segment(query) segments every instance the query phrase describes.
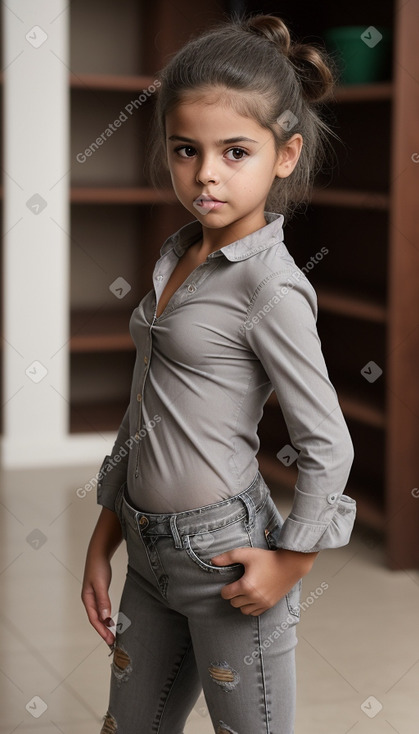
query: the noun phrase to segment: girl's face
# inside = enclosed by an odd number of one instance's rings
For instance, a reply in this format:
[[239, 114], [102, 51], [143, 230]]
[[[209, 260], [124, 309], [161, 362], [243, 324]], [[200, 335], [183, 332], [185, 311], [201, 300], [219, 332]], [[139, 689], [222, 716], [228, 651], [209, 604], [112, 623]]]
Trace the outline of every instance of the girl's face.
[[272, 132], [262, 127], [253, 119], [240, 115], [229, 106], [222, 103], [222, 96], [208, 93], [204, 96], [202, 92], [189, 97], [166, 116], [166, 139], [168, 164], [174, 189], [179, 201], [202, 223], [204, 238], [224, 244], [241, 238], [265, 225], [264, 211], [267, 197], [275, 177], [287, 177], [296, 165], [301, 150], [302, 138], [298, 133], [276, 153]]

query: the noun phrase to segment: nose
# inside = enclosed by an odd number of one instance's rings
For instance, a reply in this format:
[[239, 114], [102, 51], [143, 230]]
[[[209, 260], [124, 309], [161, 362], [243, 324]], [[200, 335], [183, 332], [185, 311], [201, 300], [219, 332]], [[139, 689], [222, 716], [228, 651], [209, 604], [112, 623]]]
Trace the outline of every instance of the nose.
[[204, 185], [211, 183], [215, 184], [219, 183], [219, 176], [217, 172], [215, 162], [212, 157], [207, 156], [202, 159], [201, 163], [198, 167], [196, 175], [196, 181]]

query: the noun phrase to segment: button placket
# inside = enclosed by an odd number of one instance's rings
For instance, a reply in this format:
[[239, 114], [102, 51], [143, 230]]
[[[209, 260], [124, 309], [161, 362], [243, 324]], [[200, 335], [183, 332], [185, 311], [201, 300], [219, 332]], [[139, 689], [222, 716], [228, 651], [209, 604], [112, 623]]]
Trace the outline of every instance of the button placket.
[[142, 410], [143, 398], [145, 386], [146, 379], [148, 374], [152, 339], [151, 334], [152, 324], [149, 330], [149, 355], [144, 355], [143, 362], [144, 360], [144, 371], [142, 383], [141, 390], [137, 395], [137, 402], [139, 407], [137, 429], [135, 437], [138, 442], [137, 452], [137, 456], [135, 472], [135, 477], [138, 478], [139, 474], [139, 464], [141, 440], [141, 436]]

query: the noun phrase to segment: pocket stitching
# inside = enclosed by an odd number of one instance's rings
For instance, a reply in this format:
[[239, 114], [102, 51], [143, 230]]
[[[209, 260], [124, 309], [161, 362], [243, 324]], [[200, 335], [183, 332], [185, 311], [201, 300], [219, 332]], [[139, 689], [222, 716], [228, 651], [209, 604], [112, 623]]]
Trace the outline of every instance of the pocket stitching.
[[186, 551], [188, 555], [194, 563], [207, 572], [211, 572], [215, 571], [221, 573], [236, 569], [243, 564], [240, 563], [223, 566], [217, 566], [208, 564], [199, 557], [193, 549], [190, 544], [190, 540], [189, 536], [185, 536], [184, 545]]

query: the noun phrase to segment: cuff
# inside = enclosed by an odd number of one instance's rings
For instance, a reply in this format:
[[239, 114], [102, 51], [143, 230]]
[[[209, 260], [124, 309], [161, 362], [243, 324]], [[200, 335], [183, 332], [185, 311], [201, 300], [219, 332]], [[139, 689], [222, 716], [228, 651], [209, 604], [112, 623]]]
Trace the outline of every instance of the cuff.
[[[126, 468], [119, 466], [112, 459], [111, 455], [106, 455], [102, 463], [98, 473], [97, 494], [97, 503], [115, 512], [115, 501], [121, 486], [126, 479]], [[113, 472], [111, 483], [109, 472]], [[115, 478], [115, 472], [117, 476]]]
[[356, 501], [347, 495], [336, 493], [332, 493], [326, 496], [316, 496], [302, 492], [297, 487], [292, 510], [282, 526], [275, 547], [301, 552], [309, 553], [344, 546], [349, 542], [356, 516]]

